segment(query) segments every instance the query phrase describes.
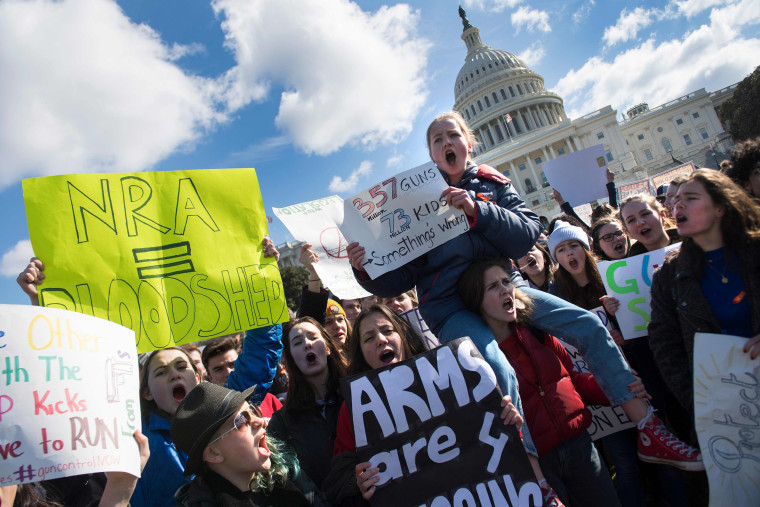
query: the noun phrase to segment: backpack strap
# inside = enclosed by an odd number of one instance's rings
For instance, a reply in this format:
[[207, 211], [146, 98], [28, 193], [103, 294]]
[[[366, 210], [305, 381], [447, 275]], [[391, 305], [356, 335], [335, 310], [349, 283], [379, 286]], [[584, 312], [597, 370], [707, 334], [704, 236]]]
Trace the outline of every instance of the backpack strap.
[[482, 178], [488, 179], [497, 183], [504, 184], [510, 183], [512, 181], [502, 173], [491, 167], [485, 164], [479, 164], [477, 170], [477, 177]]

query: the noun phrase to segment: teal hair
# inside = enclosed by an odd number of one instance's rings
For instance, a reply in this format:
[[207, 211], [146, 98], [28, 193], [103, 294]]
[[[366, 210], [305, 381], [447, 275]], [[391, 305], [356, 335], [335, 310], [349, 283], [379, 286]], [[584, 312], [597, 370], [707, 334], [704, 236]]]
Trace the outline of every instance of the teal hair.
[[285, 485], [290, 478], [294, 477], [300, 473], [300, 466], [294, 450], [275, 438], [267, 434], [266, 439], [266, 444], [270, 452], [270, 460], [271, 464], [270, 468], [256, 473], [250, 483], [248, 488], [253, 492], [258, 493], [271, 492], [275, 487]]

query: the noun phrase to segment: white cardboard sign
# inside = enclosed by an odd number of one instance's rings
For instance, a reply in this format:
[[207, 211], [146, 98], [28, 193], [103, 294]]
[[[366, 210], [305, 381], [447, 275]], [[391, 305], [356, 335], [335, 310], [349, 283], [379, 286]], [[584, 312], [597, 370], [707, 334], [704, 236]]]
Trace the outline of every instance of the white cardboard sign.
[[364, 268], [372, 279], [401, 266], [469, 230], [469, 224], [464, 211], [449, 207], [440, 195], [448, 186], [437, 168], [430, 162], [387, 179], [360, 193], [344, 202], [344, 219], [341, 230], [349, 241], [356, 241], [366, 249]]
[[617, 298], [621, 304], [615, 316], [618, 321], [622, 335], [627, 340], [646, 336], [651, 313], [651, 290], [652, 276], [655, 269], [662, 265], [667, 253], [680, 248], [680, 243], [664, 248], [624, 259], [612, 261], [601, 261], [596, 263], [608, 295]]
[[552, 187], [560, 192], [563, 198], [573, 206], [585, 204], [608, 196], [606, 185], [607, 181], [606, 176], [607, 162], [603, 145], [599, 144], [576, 152], [564, 155], [552, 160], [543, 161], [542, 169]]
[[4, 486], [97, 472], [120, 471], [140, 477], [140, 455], [132, 433], [140, 427], [141, 416], [140, 409], [137, 352], [134, 332], [117, 324], [83, 314], [51, 308], [15, 305], [0, 305], [0, 363], [2, 367], [0, 401], [0, 486]]
[[281, 208], [272, 208], [274, 213], [283, 223], [296, 240], [311, 243], [320, 260], [314, 266], [322, 282], [337, 296], [342, 299], [358, 299], [371, 295], [355, 281], [346, 251], [348, 242], [340, 230], [344, 218], [343, 201], [339, 196], [334, 195], [325, 198]]
[[742, 349], [748, 339], [734, 336], [702, 333], [695, 333], [693, 380], [694, 392], [695, 424], [704, 463], [708, 476], [710, 495], [710, 506], [733, 506], [756, 505], [760, 496], [760, 396], [760, 359], [752, 360]]

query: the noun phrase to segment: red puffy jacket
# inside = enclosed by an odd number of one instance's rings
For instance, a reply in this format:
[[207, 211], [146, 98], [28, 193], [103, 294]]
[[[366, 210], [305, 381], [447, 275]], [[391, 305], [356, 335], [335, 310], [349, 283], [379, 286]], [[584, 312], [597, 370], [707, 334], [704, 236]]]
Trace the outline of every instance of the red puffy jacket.
[[525, 327], [512, 324], [512, 335], [498, 345], [516, 371], [524, 414], [539, 456], [542, 456], [564, 441], [586, 430], [591, 422], [591, 412], [585, 408], [586, 403], [593, 405], [610, 405], [608, 400], [590, 373], [579, 373], [573, 370], [573, 366], [570, 356], [556, 338], [545, 334], [543, 344]]

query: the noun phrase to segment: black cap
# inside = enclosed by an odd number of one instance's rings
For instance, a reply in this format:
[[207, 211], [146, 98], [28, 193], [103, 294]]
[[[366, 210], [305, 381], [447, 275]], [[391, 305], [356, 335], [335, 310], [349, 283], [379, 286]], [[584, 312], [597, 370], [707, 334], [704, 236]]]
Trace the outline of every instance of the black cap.
[[256, 389], [256, 385], [242, 392], [234, 391], [210, 382], [201, 382], [187, 394], [178, 407], [172, 419], [171, 426], [171, 437], [175, 446], [187, 454], [188, 458], [185, 468], [184, 475], [190, 475], [198, 473], [203, 460], [203, 452], [211, 437], [226, 420], [235, 413], [241, 405], [252, 397]]

